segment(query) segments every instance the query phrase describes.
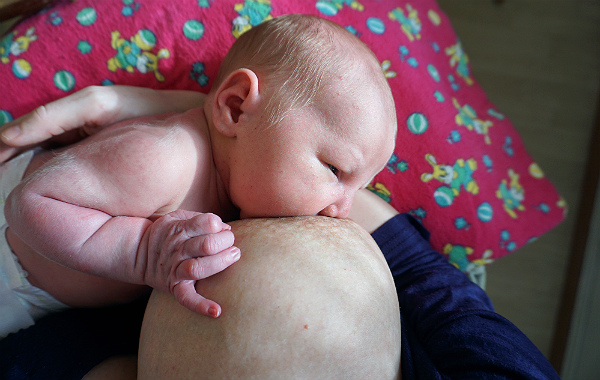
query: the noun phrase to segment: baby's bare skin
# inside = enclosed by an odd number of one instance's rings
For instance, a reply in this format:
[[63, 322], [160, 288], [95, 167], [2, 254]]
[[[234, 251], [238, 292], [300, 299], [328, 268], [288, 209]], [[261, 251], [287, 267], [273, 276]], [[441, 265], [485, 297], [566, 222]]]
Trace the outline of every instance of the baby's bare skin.
[[[68, 268], [48, 259], [36, 252], [8, 228], [6, 232], [6, 238], [13, 252], [17, 257], [21, 265], [28, 274], [27, 279], [32, 285], [45, 290], [60, 301], [70, 306], [76, 307], [95, 306], [102, 306], [118, 302], [126, 302], [136, 299], [140, 296], [149, 292], [149, 287], [116, 281], [91, 275]], [[54, 156], [56, 152], [40, 151], [33, 156], [25, 172], [24, 177], [32, 173]], [[122, 300], [115, 300], [115, 295], [121, 296]], [[73, 284], [77, 284], [76, 288]]]
[[[140, 119], [116, 124], [58, 154], [47, 152], [35, 156], [26, 173], [33, 174], [15, 189], [14, 196], [38, 196], [45, 208], [40, 208], [36, 200], [31, 207], [22, 209], [28, 216], [11, 224], [11, 230], [38, 231], [34, 236], [28, 236], [27, 246], [11, 231], [9, 235], [9, 242], [34, 285], [46, 290], [62, 302], [72, 306], [97, 306], [111, 300], [117, 294], [126, 300], [140, 293], [140, 287], [101, 280], [53, 263], [35, 252], [48, 252], [62, 264], [105, 278], [136, 284], [145, 284], [171, 291], [181, 280], [161, 285], [161, 277], [183, 277], [176, 273], [180, 264], [188, 258], [197, 256], [197, 244], [186, 244], [190, 251], [170, 265], [166, 275], [155, 265], [137, 261], [141, 256], [136, 254], [140, 242], [152, 252], [158, 252], [165, 241], [148, 238], [150, 227], [162, 226], [151, 221], [164, 220], [167, 214], [180, 209], [232, 215], [235, 210], [227, 198], [219, 195], [222, 191], [214, 166], [204, 164], [211, 161], [208, 133], [202, 108], [196, 108], [185, 113]], [[186, 237], [198, 235], [203, 239], [209, 235], [213, 247], [207, 250], [206, 255], [213, 255], [226, 250], [224, 260], [232, 260], [239, 251], [233, 245], [233, 235], [217, 216], [201, 216], [206, 220], [197, 226], [202, 231], [194, 231], [188, 224], [184, 229]], [[48, 226], [40, 225], [50, 211], [62, 216]], [[101, 249], [115, 254], [113, 260], [98, 260], [97, 251]], [[80, 282], [91, 288], [97, 288], [92, 293], [96, 297], [82, 297]], [[85, 218], [85, 224], [70, 222], [60, 229], [54, 224], [62, 220], [71, 221]], [[192, 216], [186, 214], [180, 218], [184, 220]], [[7, 216], [11, 215], [9, 202]], [[172, 222], [165, 227], [170, 231]], [[157, 278], [149, 281], [151, 275]]]
[[[79, 303], [82, 299], [76, 297], [77, 287], [68, 288], [69, 281], [82, 278], [64, 275], [58, 284], [43, 283], [43, 261], [34, 259], [33, 251], [69, 268], [112, 280], [148, 285], [173, 294], [180, 303], [201, 314], [219, 316], [219, 305], [202, 297], [194, 288], [195, 282], [225, 269], [239, 258], [239, 250], [233, 246], [233, 235], [222, 221], [243, 218], [318, 215], [343, 218], [348, 215], [355, 193], [366, 185], [385, 165], [393, 150], [396, 119], [392, 96], [378, 61], [368, 48], [342, 27], [317, 18], [310, 20], [316, 28], [306, 26], [303, 20], [282, 18], [253, 29], [257, 33], [278, 27], [302, 26], [304, 31], [331, 42], [330, 33], [338, 35], [329, 50], [354, 57], [348, 60], [332, 59], [332, 63], [318, 68], [324, 72], [313, 95], [302, 95], [305, 102], [290, 102], [274, 74], [260, 64], [253, 70], [240, 66], [249, 59], [244, 55], [229, 62], [208, 95], [203, 97], [188, 112], [138, 119], [111, 126], [56, 156], [32, 173], [9, 197], [5, 211], [12, 233], [9, 238], [26, 265], [32, 268], [34, 282], [65, 302]], [[100, 97], [116, 115], [107, 115], [77, 92], [61, 103], [78, 109], [74, 118], [88, 110], [92, 122], [104, 126], [106, 120], [123, 120], [122, 102], [132, 102], [128, 96]], [[52, 128], [75, 125], [73, 119], [51, 113]], [[46, 108], [41, 108], [22, 121], [33, 121], [44, 116]], [[253, 38], [247, 39], [231, 52], [243, 51], [248, 42], [270, 40]], [[21, 237], [31, 248], [29, 258], [14, 236]], [[150, 102], [165, 103], [156, 92], [149, 92]], [[114, 88], [114, 93], [131, 93], [132, 89]], [[284, 54], [279, 50], [269, 53], [264, 48], [265, 54]], [[270, 108], [280, 101], [283, 108]], [[291, 45], [303, 39], [290, 39]]]

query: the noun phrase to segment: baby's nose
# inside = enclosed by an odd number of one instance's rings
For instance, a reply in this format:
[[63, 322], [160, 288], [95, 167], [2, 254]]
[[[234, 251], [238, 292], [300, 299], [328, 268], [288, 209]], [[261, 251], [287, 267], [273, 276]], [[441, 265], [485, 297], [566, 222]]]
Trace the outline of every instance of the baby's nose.
[[351, 208], [352, 202], [352, 197], [347, 197], [338, 202], [330, 205], [323, 209], [319, 214], [319, 215], [337, 218], [343, 219], [348, 217]]

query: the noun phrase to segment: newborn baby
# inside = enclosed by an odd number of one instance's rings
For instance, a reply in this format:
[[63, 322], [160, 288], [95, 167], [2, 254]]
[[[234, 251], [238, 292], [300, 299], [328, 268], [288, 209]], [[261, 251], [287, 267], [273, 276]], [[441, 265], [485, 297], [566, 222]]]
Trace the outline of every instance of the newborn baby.
[[[18, 297], [28, 310], [38, 310], [33, 318], [53, 309], [69, 306], [96, 306], [129, 300], [146, 291], [145, 285], [173, 293], [180, 303], [198, 313], [217, 317], [222, 312], [218, 304], [199, 295], [194, 286], [196, 282], [226, 268], [241, 257], [229, 226], [222, 222], [239, 218], [314, 215], [346, 218], [356, 190], [365, 187], [385, 165], [394, 148], [396, 117], [392, 95], [376, 57], [362, 42], [337, 24], [312, 16], [286, 15], [266, 22], [242, 35], [227, 54], [210, 93], [189, 111], [135, 119], [112, 125], [76, 144], [58, 151], [31, 151], [3, 165], [2, 170], [14, 172], [11, 183], [2, 184], [6, 194], [14, 188], [6, 200], [4, 227], [8, 247], [2, 255], [16, 255], [14, 273], [23, 273]], [[23, 292], [36, 293], [35, 297], [21, 297]]]

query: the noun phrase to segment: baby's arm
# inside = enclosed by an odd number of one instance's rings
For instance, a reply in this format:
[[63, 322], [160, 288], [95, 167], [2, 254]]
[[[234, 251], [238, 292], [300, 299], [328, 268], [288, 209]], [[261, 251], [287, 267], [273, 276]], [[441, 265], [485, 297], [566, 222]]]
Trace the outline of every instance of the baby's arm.
[[11, 193], [6, 205], [6, 216], [11, 229], [39, 253], [70, 268], [115, 280], [146, 285], [172, 292], [183, 305], [199, 313], [216, 316], [220, 313], [220, 306], [197, 295], [193, 286], [196, 280], [204, 278], [224, 269], [236, 260], [239, 252], [233, 245], [233, 235], [225, 224], [216, 215], [176, 211], [159, 218], [153, 223], [149, 218], [162, 210], [168, 210], [186, 195], [197, 172], [197, 157], [195, 145], [184, 133], [177, 130], [137, 126], [133, 132], [124, 133], [119, 129], [111, 129], [87, 139], [60, 154], [24, 181]]

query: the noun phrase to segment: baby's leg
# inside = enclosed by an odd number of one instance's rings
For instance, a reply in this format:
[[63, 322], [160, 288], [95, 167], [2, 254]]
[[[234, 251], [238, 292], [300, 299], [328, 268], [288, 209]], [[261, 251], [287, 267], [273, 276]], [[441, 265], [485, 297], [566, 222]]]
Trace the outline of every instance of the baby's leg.
[[232, 223], [237, 245], [242, 251], [241, 260], [223, 272], [198, 283], [198, 291], [223, 305], [223, 313], [218, 319], [213, 319], [194, 314], [177, 303], [172, 296], [155, 291], [148, 304], [141, 336], [138, 366], [140, 379], [321, 379], [394, 379], [399, 376], [400, 346], [400, 330], [399, 311], [394, 284], [383, 256], [369, 235], [350, 221], [321, 217], [283, 219], [245, 220]]

